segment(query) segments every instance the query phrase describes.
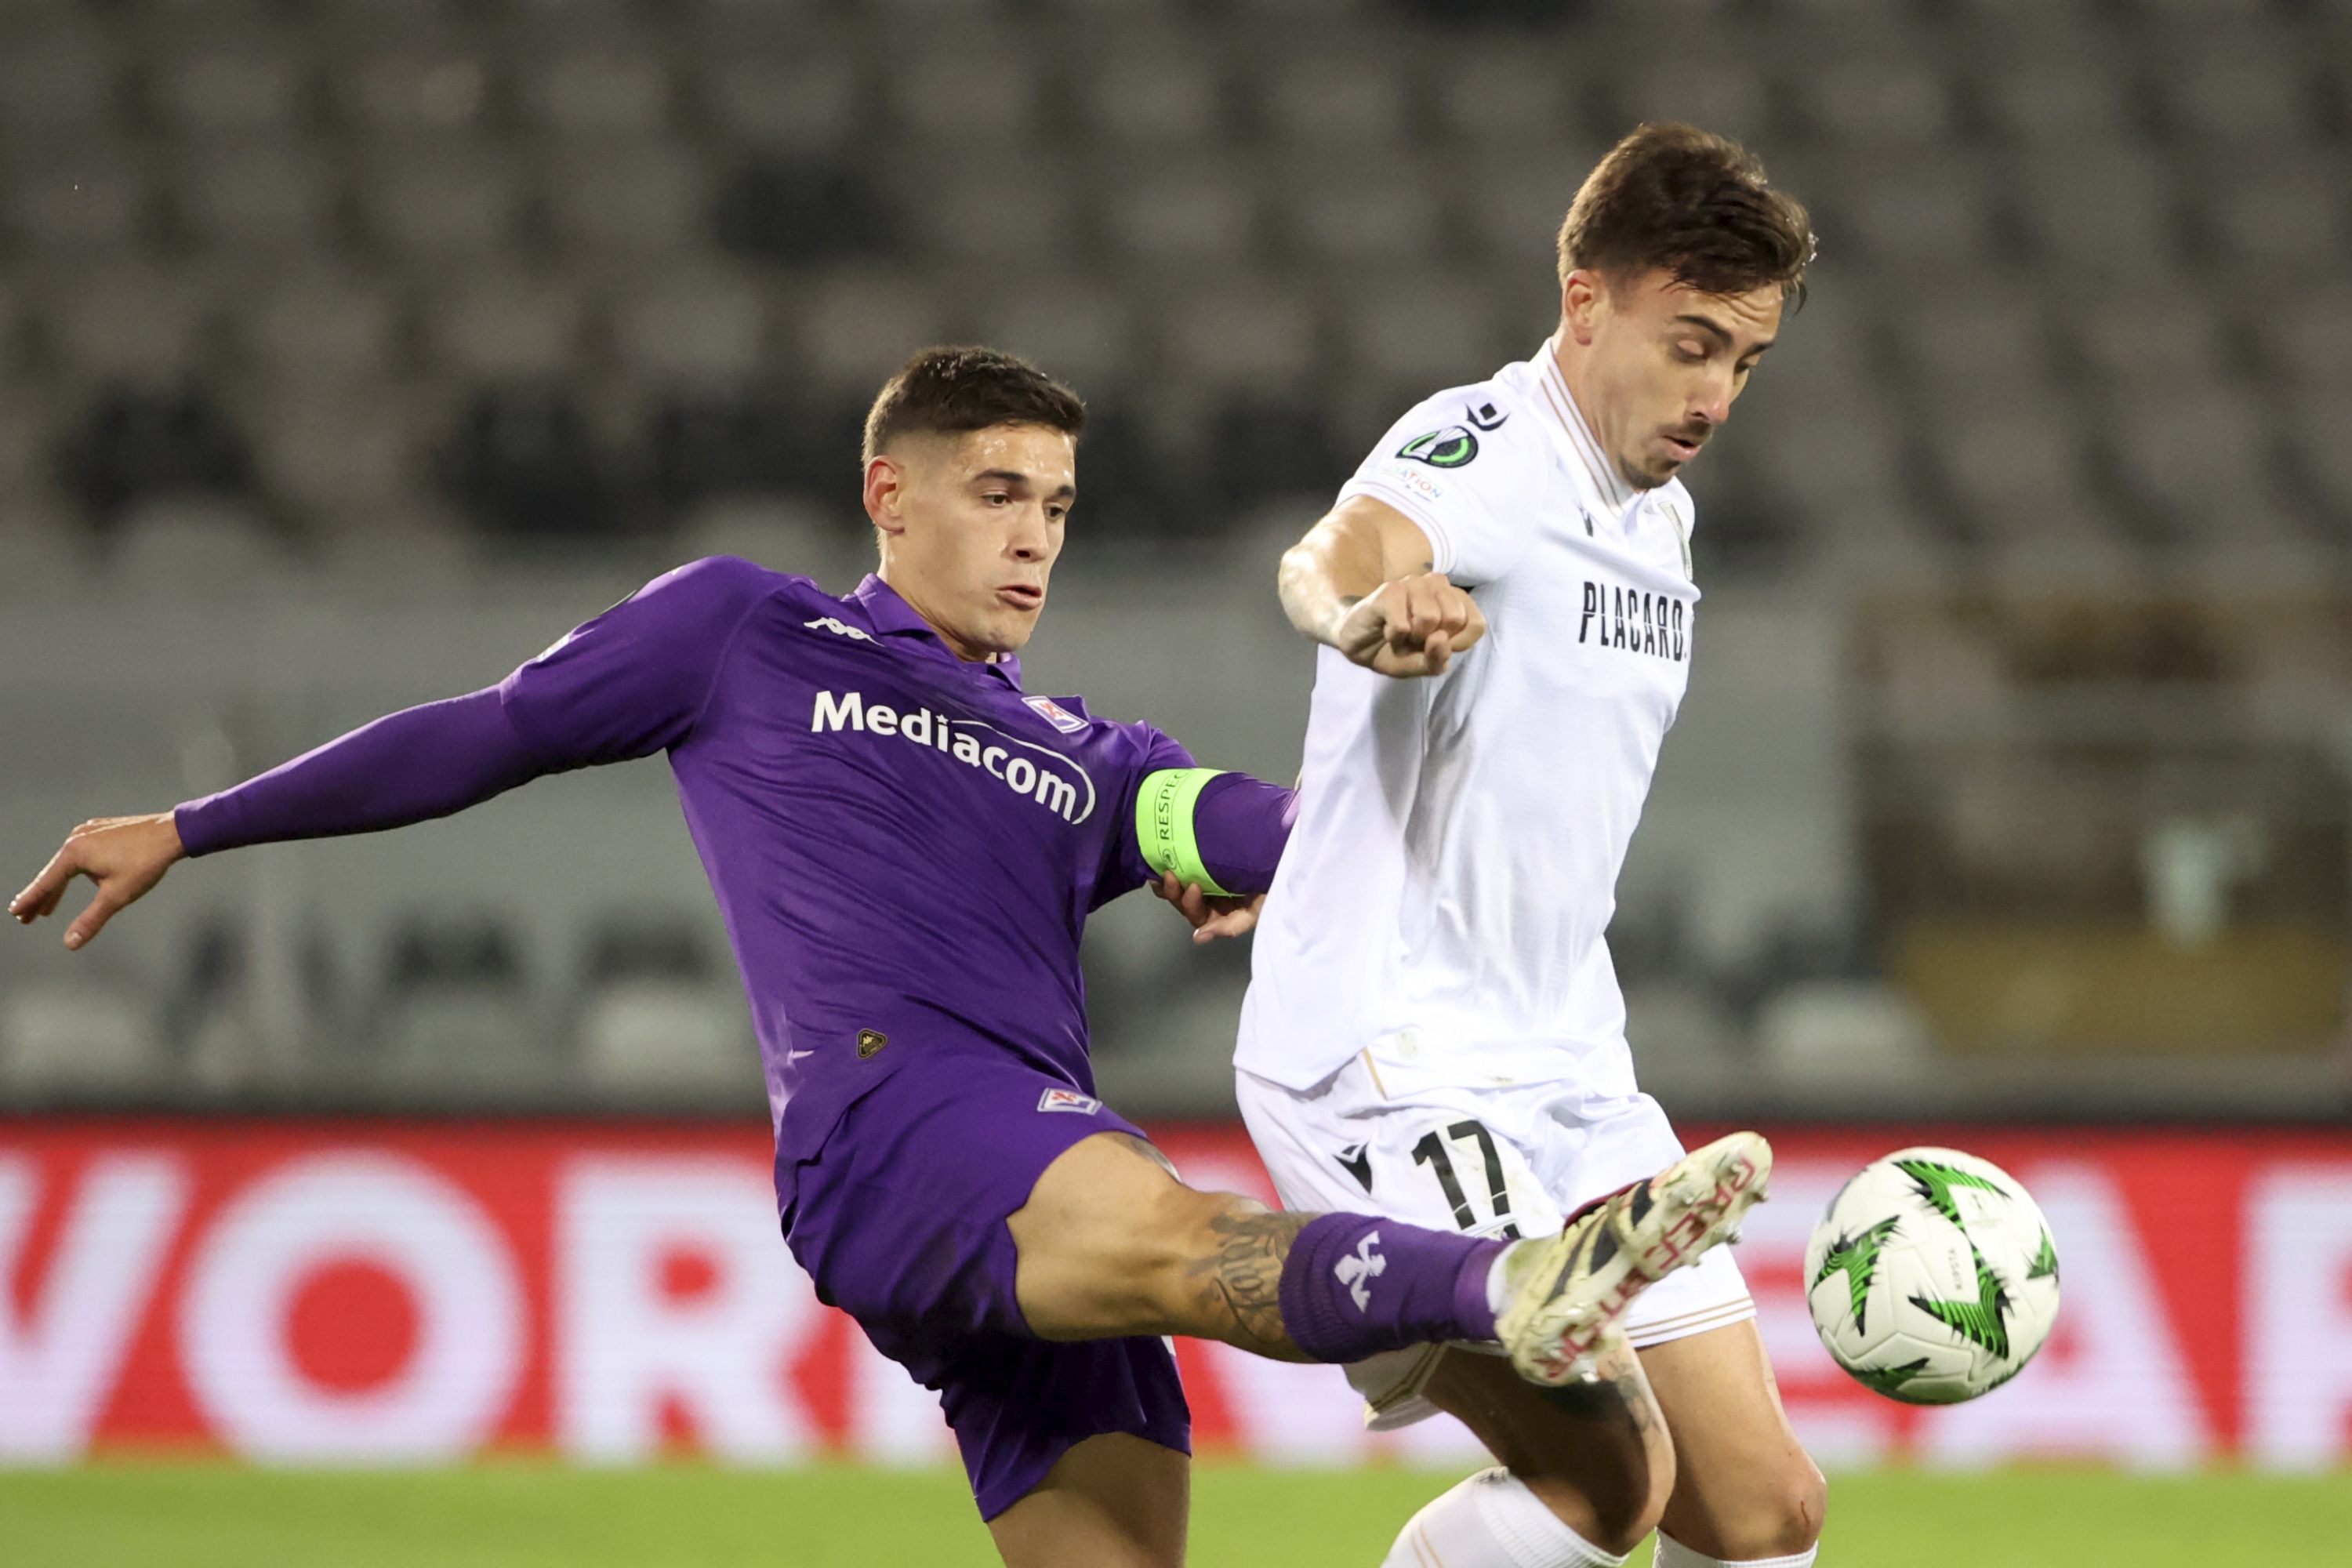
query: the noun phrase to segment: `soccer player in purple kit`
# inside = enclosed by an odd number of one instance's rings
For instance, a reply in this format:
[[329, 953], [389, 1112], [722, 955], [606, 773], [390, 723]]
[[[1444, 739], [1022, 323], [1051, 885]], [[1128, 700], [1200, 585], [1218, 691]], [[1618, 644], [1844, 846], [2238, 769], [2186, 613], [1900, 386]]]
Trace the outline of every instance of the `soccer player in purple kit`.
[[[1552, 1384], [1587, 1374], [1638, 1292], [1722, 1239], [1761, 1193], [1769, 1151], [1740, 1133], [1598, 1202], [1553, 1236], [1508, 1245], [1359, 1215], [1272, 1213], [1250, 1199], [1186, 1188], [1145, 1136], [1093, 1096], [1077, 943], [1090, 909], [1153, 884], [1199, 928], [1244, 921], [1242, 900], [1266, 889], [1289, 828], [1291, 792], [1201, 768], [1167, 735], [1022, 690], [1017, 654], [1034, 628], [1074, 498], [1078, 398], [1022, 361], [982, 349], [919, 353], [884, 389], [866, 423], [864, 502], [880, 537], [880, 570], [845, 598], [737, 559], [703, 560], [664, 575], [488, 689], [389, 716], [231, 790], [158, 814], [85, 822], [9, 909], [25, 924], [53, 912], [78, 875], [98, 886], [64, 940], [79, 950], [181, 858], [256, 843], [384, 829], [458, 811], [543, 773], [666, 752], [744, 979], [769, 1082], [784, 1238], [826, 1301], [847, 1309], [879, 1349], [938, 1392], [1000, 1553], [1013, 1565], [1181, 1563], [1187, 1512], [1189, 1417], [1165, 1334], [1193, 1334], [1284, 1359], [1347, 1363], [1412, 1343], [1498, 1340], [1525, 1376]], [[1463, 627], [1397, 626], [1400, 648]]]

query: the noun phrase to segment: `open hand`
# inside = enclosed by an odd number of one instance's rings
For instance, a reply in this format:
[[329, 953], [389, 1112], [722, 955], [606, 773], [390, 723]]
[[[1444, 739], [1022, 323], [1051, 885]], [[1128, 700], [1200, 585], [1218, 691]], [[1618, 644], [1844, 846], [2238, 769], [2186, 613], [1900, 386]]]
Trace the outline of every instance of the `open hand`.
[[71, 951], [87, 945], [115, 913], [145, 894], [185, 852], [171, 812], [141, 816], [94, 819], [77, 826], [38, 876], [9, 903], [8, 913], [26, 926], [53, 912], [76, 876], [89, 876], [97, 886], [97, 895], [68, 928], [63, 944]]
[[1254, 929], [1265, 898], [1264, 894], [1228, 897], [1206, 895], [1199, 886], [1181, 882], [1172, 870], [1150, 886], [1153, 895], [1171, 904], [1193, 927], [1193, 942], [1202, 945], [1223, 937], [1238, 937]]
[[1385, 675], [1402, 679], [1437, 675], [1445, 671], [1453, 653], [1472, 646], [1485, 635], [1487, 626], [1482, 612], [1468, 592], [1453, 584], [1443, 573], [1429, 572], [1390, 580], [1349, 607], [1334, 626], [1328, 639], [1348, 659]]

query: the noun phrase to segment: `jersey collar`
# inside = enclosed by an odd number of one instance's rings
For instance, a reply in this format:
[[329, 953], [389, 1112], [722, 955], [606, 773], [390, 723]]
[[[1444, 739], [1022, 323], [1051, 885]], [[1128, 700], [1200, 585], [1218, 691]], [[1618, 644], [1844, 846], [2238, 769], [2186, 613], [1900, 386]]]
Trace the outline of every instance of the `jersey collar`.
[[1017, 690], [1021, 689], [1021, 666], [1017, 656], [1007, 654], [991, 661], [978, 662], [960, 659], [928, 622], [877, 574], [868, 573], [847, 598], [860, 605], [875, 632], [892, 636], [904, 635], [926, 637], [937, 651], [958, 665], [992, 674]]
[[1547, 423], [1557, 443], [1587, 475], [1608, 508], [1620, 518], [1642, 493], [1626, 483], [1607, 458], [1560, 374], [1556, 352], [1556, 338], [1549, 338], [1536, 357], [1538, 381], [1548, 418]]

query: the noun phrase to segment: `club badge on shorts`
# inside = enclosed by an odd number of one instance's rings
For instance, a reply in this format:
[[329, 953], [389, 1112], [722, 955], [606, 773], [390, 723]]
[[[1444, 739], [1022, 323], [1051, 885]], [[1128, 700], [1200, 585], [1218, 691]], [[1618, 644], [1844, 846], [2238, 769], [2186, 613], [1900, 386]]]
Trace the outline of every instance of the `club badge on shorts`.
[[1041, 1112], [1066, 1112], [1092, 1116], [1101, 1110], [1101, 1102], [1097, 1100], [1066, 1089], [1056, 1088], [1045, 1089], [1036, 1108]]

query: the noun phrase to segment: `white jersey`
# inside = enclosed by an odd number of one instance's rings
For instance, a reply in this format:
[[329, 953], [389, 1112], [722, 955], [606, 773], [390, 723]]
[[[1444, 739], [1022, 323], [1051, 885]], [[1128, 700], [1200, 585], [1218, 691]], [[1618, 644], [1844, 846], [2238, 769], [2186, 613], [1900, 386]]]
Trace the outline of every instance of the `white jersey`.
[[1259, 923], [1235, 1061], [1244, 1071], [1304, 1091], [1369, 1049], [1391, 1096], [1424, 1085], [1559, 1084], [1591, 1102], [1636, 1093], [1620, 993], [1604, 938], [1620, 869], [1686, 683], [1697, 598], [1688, 563], [1693, 504], [1680, 482], [1637, 492], [1605, 460], [1571, 400], [1549, 346], [1487, 382], [1431, 397], [1395, 425], [1341, 493], [1372, 497], [1412, 519], [1428, 533], [1435, 568], [1473, 591], [1490, 629], [1435, 679], [1388, 679], [1321, 649], [1305, 751], [1300, 811]]

